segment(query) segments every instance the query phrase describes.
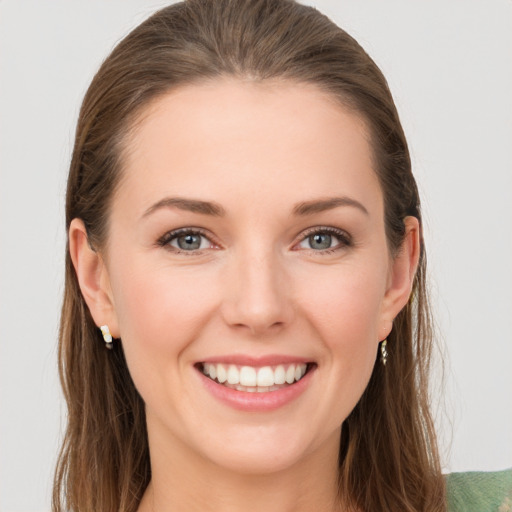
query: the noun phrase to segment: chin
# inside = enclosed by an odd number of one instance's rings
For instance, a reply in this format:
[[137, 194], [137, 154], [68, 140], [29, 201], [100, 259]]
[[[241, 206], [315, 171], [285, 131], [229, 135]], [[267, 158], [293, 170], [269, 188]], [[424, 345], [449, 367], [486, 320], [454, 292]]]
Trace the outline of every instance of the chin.
[[221, 453], [211, 454], [211, 460], [219, 467], [225, 468], [225, 470], [239, 474], [242, 476], [262, 476], [269, 475], [290, 470], [299, 465], [307, 458], [307, 452], [304, 447], [285, 445], [282, 443], [267, 443], [265, 446], [258, 442], [257, 446], [242, 446], [234, 445]]
[[208, 444], [204, 446], [204, 455], [213, 463], [220, 468], [246, 476], [262, 476], [294, 469], [306, 463], [313, 453], [324, 450], [338, 458], [339, 444], [341, 426], [325, 439], [309, 431], [305, 432], [300, 428], [308, 425], [306, 421], [301, 424], [286, 426], [281, 425], [269, 426], [260, 425], [249, 428], [237, 428], [235, 432], [224, 433], [216, 440], [210, 431]]

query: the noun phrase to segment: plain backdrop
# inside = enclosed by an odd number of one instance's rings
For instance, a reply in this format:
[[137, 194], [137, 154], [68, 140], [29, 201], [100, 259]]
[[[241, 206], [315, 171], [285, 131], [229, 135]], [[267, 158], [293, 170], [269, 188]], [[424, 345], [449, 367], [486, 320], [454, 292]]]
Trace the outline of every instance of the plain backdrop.
[[[512, 465], [512, 25], [511, 0], [431, 0], [427, 2], [365, 0], [319, 0], [312, 2], [355, 37], [383, 69], [395, 97], [411, 149], [415, 171], [423, 198], [434, 304], [446, 354], [446, 381], [443, 393], [445, 414], [438, 417], [445, 471], [501, 469]], [[49, 511], [52, 473], [65, 416], [56, 369], [56, 349], [65, 241], [63, 213], [65, 183], [75, 124], [81, 99], [97, 67], [118, 40], [165, 2], [142, 0], [0, 0], [0, 455], [0, 511], [5, 512]]]

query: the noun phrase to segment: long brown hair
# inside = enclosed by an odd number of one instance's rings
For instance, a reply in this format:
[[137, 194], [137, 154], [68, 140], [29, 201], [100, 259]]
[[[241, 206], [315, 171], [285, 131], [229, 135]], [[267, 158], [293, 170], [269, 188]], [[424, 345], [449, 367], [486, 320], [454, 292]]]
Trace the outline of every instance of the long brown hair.
[[[411, 215], [421, 220], [418, 192], [412, 173], [407, 144], [387, 82], [376, 65], [354, 39], [316, 10], [288, 0], [188, 0], [160, 10], [130, 33], [112, 52], [93, 79], [81, 107], [69, 175], [66, 206], [67, 227], [73, 218], [83, 219], [92, 249], [101, 250], [108, 232], [109, 204], [122, 172], [123, 143], [134, 122], [149, 103], [179, 85], [227, 75], [258, 81], [276, 78], [317, 85], [364, 118], [371, 134], [376, 172], [384, 194], [386, 231], [391, 251], [398, 251], [404, 236], [404, 217]], [[445, 511], [443, 481], [430, 409], [427, 378], [433, 341], [425, 280], [426, 262], [423, 240], [420, 261], [410, 301], [397, 317], [388, 340], [389, 365], [376, 364], [369, 385], [354, 410], [343, 424], [339, 460], [340, 492], [355, 510], [372, 511]], [[53, 512], [74, 511], [135, 512], [151, 477], [144, 405], [128, 373], [121, 342], [107, 352], [80, 291], [73, 267], [67, 251], [65, 291], [60, 330], [59, 358], [61, 379], [68, 408], [68, 424], [55, 476], [53, 500]]]

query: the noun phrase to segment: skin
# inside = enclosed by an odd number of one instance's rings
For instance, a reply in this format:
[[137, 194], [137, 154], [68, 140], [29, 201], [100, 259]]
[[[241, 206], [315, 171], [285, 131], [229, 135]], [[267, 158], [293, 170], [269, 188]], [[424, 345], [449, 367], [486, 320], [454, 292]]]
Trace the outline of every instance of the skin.
[[[314, 86], [285, 82], [255, 82], [221, 79], [178, 89], [155, 101], [144, 113], [126, 145], [122, 182], [113, 199], [107, 244], [100, 253], [90, 250], [82, 222], [75, 218], [70, 227], [70, 250], [84, 297], [98, 326], [108, 324], [114, 337], [121, 338], [132, 377], [146, 405], [153, 479], [138, 510], [247, 510], [283, 511], [337, 510], [337, 462], [341, 425], [364, 391], [377, 358], [378, 343], [390, 333], [393, 320], [408, 300], [419, 255], [419, 229], [417, 219], [406, 218], [406, 237], [401, 251], [393, 259], [385, 236], [383, 199], [364, 122]], [[196, 362], [230, 353], [257, 356], [278, 354], [304, 358], [317, 364], [301, 396], [277, 410], [258, 412], [239, 411], [217, 400], [203, 387]], [[192, 227], [204, 230], [200, 251], [176, 252], [177, 240], [163, 244], [157, 241], [173, 230]], [[223, 217], [190, 211], [175, 205], [154, 206], [169, 196], [214, 202], [224, 210]], [[350, 198], [363, 208], [346, 203], [304, 215], [293, 214], [298, 204], [335, 197]], [[330, 249], [320, 249], [311, 242], [311, 228], [332, 236]], [[340, 236], [326, 232], [326, 228], [342, 231]]]

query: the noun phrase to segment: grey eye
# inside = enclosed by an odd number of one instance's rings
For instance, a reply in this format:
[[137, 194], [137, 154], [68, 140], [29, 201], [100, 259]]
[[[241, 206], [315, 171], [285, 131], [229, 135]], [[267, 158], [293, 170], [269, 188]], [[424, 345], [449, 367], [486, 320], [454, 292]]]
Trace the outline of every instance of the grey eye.
[[333, 251], [348, 248], [352, 246], [351, 237], [345, 232], [339, 229], [326, 227], [326, 228], [319, 227], [309, 231], [298, 245], [298, 248], [317, 252], [320, 254], [328, 254]]
[[173, 240], [171, 241], [171, 245], [186, 251], [197, 250], [201, 248], [204, 237], [199, 234], [190, 233], [178, 236]]
[[331, 247], [332, 241], [332, 235], [325, 233], [317, 233], [312, 235], [307, 238], [309, 245], [312, 249], [321, 250], [327, 249]]

